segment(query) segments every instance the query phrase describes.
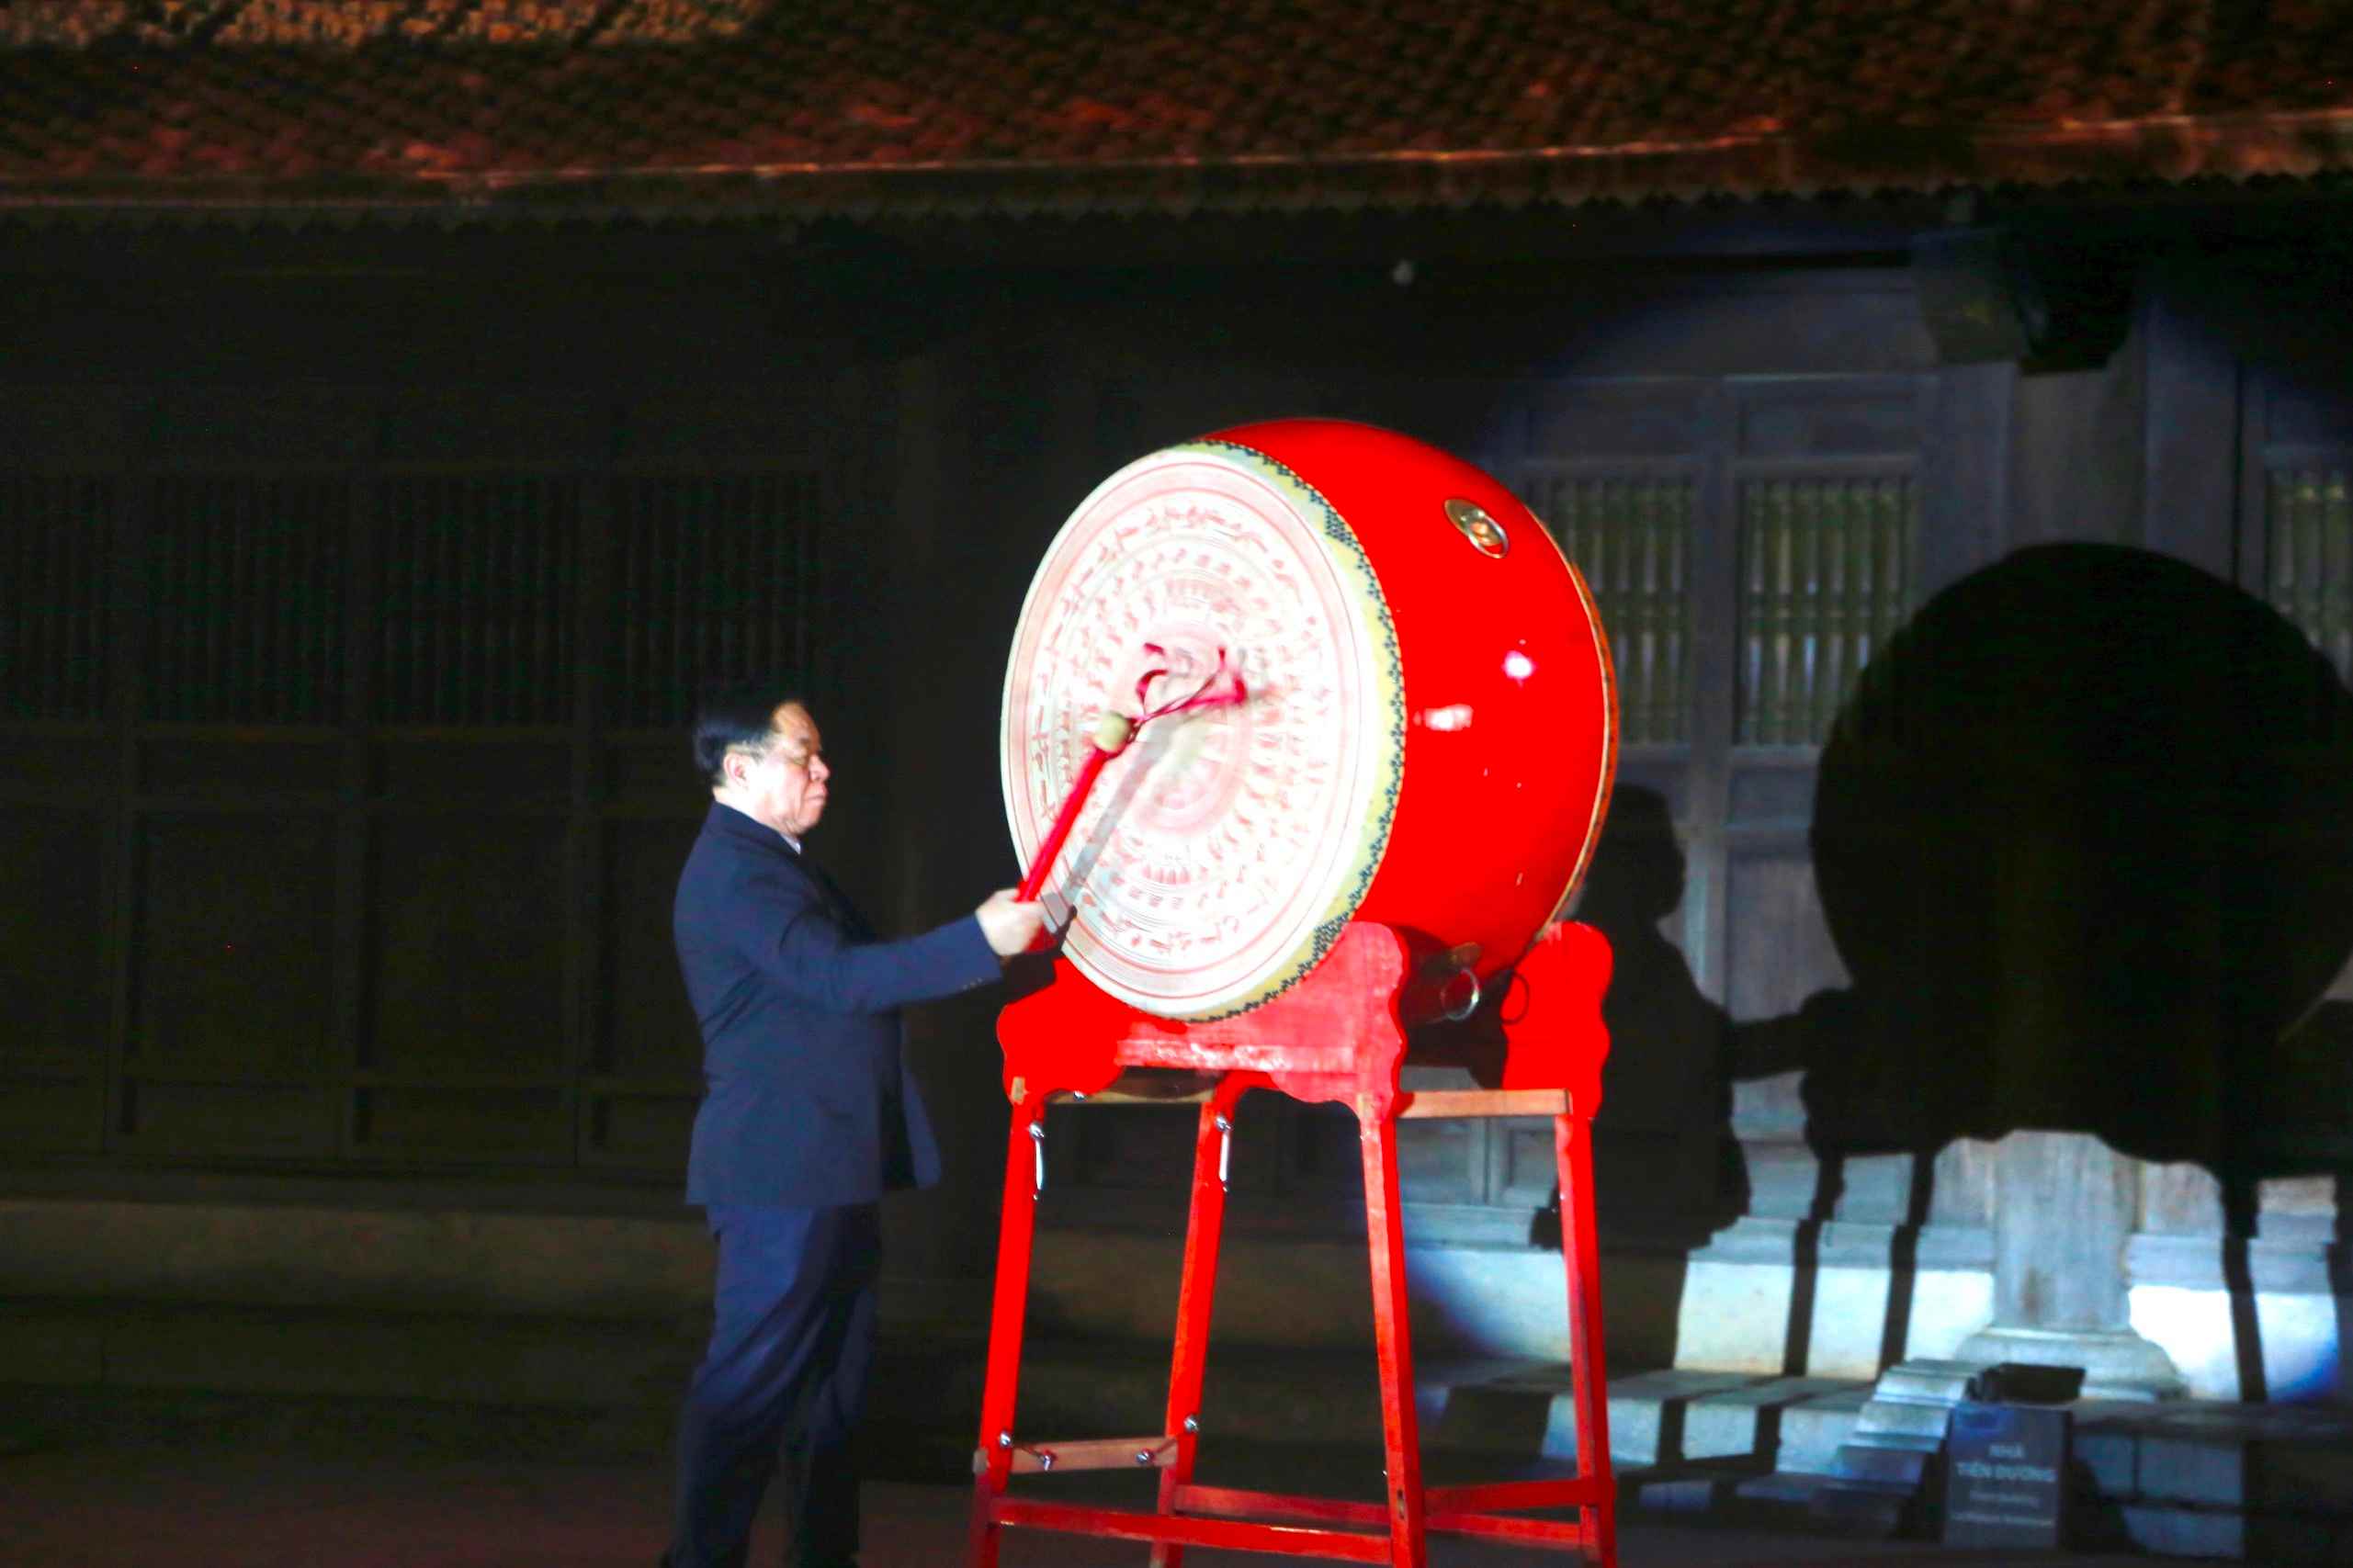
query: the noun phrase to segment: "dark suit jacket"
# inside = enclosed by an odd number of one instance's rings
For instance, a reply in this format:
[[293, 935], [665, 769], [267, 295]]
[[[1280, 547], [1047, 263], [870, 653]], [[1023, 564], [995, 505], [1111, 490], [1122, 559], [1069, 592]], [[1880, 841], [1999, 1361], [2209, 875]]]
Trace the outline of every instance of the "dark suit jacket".
[[997, 978], [1000, 965], [970, 915], [915, 938], [882, 942], [827, 880], [778, 834], [730, 807], [714, 803], [683, 871], [674, 906], [674, 936], [685, 985], [704, 1037], [706, 1092], [693, 1131], [686, 1200], [696, 1204], [820, 1206], [872, 1201], [888, 1189], [931, 1184], [939, 1177], [939, 1156], [928, 1118], [904, 1061], [900, 1006], [957, 992]]

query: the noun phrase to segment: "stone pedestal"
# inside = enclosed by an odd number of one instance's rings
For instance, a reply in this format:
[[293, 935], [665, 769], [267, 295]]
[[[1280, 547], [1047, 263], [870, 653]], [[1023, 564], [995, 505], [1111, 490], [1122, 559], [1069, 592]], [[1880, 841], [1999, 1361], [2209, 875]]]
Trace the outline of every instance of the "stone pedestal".
[[1996, 1263], [1994, 1321], [1955, 1348], [1954, 1359], [1988, 1365], [2008, 1362], [2083, 1367], [2087, 1374], [2082, 1397], [2151, 1400], [2178, 1397], [2186, 1392], [2184, 1381], [2164, 1350], [2131, 1327], [2124, 1261], [2139, 1208], [2140, 1164], [2087, 1134], [2019, 1131], [1996, 1145], [1994, 1227]]

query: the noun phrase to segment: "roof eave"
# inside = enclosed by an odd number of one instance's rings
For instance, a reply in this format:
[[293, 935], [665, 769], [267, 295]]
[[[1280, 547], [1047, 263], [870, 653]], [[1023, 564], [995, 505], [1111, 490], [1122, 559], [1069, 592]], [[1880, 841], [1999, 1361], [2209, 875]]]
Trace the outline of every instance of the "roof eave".
[[1797, 136], [1781, 132], [1602, 147], [1283, 153], [1211, 158], [1179, 155], [1115, 161], [990, 160], [843, 164], [805, 163], [426, 170], [316, 176], [65, 175], [0, 181], [0, 209], [21, 221], [127, 220], [325, 225], [394, 222], [458, 226], [643, 220], [699, 221], [1255, 213], [1554, 207], [1980, 191], [2313, 182], [2353, 172], [2353, 110], [2226, 117], [2177, 116], [2012, 127], [1854, 124]]

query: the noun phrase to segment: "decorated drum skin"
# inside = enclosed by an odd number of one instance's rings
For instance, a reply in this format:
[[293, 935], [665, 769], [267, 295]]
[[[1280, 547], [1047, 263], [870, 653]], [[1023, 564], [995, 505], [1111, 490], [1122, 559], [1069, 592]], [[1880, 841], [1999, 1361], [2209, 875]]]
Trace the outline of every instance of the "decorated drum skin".
[[1045, 886], [1071, 964], [1108, 995], [1157, 1016], [1198, 1021], [1247, 1011], [1307, 976], [1352, 919], [1401, 927], [1431, 971], [1489, 978], [1516, 961], [1578, 883], [1599, 835], [1613, 776], [1618, 716], [1608, 646], [1585, 582], [1534, 515], [1481, 469], [1403, 434], [1355, 423], [1301, 419], [1242, 425], [1151, 453], [1116, 471], [1081, 502], [1049, 546], [1022, 609], [1004, 686], [1001, 762], [1011, 829], [1026, 868], [1085, 761], [1103, 713], [1136, 714], [1138, 678], [1166, 668], [1146, 694], [1155, 704], [1202, 685], [1223, 658], [1243, 678], [1246, 702], [1152, 721], [1103, 770]]

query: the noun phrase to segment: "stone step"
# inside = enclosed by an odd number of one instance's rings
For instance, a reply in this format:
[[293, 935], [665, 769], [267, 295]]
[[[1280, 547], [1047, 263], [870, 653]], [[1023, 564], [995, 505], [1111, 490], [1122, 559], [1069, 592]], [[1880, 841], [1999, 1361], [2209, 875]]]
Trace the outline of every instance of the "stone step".
[[2322, 1517], [2353, 1521], [2353, 1410], [2341, 1405], [2250, 1404], [2182, 1401], [2169, 1403], [2086, 1401], [2075, 1405], [2073, 1456], [2094, 1495], [2146, 1506]]
[[1823, 1468], [1853, 1422], [1870, 1385], [1857, 1381], [1687, 1371], [1640, 1371], [1616, 1380], [1612, 1384], [1612, 1452], [1621, 1465], [1671, 1468], [1693, 1461], [1747, 1459], [1765, 1469], [1814, 1470]]
[[1854, 1483], [1901, 1488], [1908, 1493], [1918, 1488], [1943, 1451], [1940, 1443], [1878, 1441], [1852, 1441], [1841, 1447], [1838, 1479]]

